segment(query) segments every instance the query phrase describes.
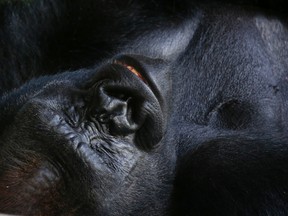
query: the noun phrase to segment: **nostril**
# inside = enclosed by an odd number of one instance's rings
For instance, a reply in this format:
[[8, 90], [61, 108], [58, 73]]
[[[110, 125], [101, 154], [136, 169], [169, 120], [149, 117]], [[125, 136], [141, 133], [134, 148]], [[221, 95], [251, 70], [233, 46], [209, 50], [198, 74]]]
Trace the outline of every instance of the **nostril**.
[[141, 123], [137, 117], [136, 112], [137, 107], [134, 105], [140, 103], [133, 103], [133, 99], [131, 95], [128, 94], [128, 92], [122, 92], [118, 89], [117, 91], [113, 91], [110, 89], [107, 91], [104, 84], [103, 86], [99, 86], [96, 92], [94, 111], [94, 115], [97, 121], [103, 124], [107, 124], [109, 131], [110, 135], [118, 135], [125, 136], [135, 132], [140, 128]]
[[119, 115], [114, 116], [114, 117], [111, 122], [110, 127], [110, 133], [113, 135], [119, 134], [126, 135], [136, 132], [140, 127], [140, 124], [135, 122], [135, 118], [134, 120], [132, 116], [133, 111], [131, 106], [129, 106], [129, 102], [127, 102], [127, 106], [123, 109], [123, 112]]

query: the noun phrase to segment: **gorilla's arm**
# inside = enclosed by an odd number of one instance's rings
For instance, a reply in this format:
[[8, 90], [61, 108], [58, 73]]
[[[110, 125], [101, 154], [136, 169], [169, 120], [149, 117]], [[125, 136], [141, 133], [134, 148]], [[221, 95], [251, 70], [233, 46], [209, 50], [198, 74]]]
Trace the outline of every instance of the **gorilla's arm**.
[[[202, 143], [194, 150], [188, 151], [179, 163], [173, 197], [175, 205], [173, 205], [174, 215], [261, 215], [287, 215], [287, 181], [288, 169], [287, 162], [288, 146], [287, 137], [278, 136], [273, 138], [268, 137], [264, 134], [246, 134], [245, 137], [238, 136], [228, 136]], [[181, 142], [184, 144], [188, 140]]]

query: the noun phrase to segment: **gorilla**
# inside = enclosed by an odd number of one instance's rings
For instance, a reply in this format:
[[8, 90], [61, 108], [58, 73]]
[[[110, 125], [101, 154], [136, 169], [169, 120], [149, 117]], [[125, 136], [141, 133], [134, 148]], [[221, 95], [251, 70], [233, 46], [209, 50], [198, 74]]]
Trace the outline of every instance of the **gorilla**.
[[288, 216], [288, 17], [283, 1], [260, 2], [256, 0], [250, 1], [144, 0], [0, 0], [0, 213], [18, 215], [157, 216], [252, 216]]

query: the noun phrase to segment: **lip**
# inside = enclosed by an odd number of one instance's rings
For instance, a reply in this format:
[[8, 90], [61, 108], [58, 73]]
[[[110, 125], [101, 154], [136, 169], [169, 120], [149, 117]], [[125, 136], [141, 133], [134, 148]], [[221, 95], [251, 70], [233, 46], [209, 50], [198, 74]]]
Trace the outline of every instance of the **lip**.
[[123, 55], [121, 55], [114, 58], [113, 63], [114, 64], [122, 66], [144, 83], [153, 93], [159, 101], [161, 104], [162, 102], [162, 96], [160, 92], [159, 87], [155, 82], [152, 75], [152, 71], [149, 71], [149, 68], [147, 68], [142, 64], [139, 56]]
[[137, 76], [137, 78], [144, 82], [149, 88], [154, 89], [155, 86], [154, 86], [148, 71], [147, 70], [141, 63], [138, 59], [128, 55], [120, 55], [113, 60], [113, 63], [124, 67], [136, 76]]
[[114, 60], [114, 62], [112, 63], [120, 65], [124, 67], [130, 71], [132, 73], [142, 80], [143, 82], [147, 84], [147, 81], [142, 74], [142, 72], [138, 69], [131, 65], [126, 63], [126, 62], [118, 60]]

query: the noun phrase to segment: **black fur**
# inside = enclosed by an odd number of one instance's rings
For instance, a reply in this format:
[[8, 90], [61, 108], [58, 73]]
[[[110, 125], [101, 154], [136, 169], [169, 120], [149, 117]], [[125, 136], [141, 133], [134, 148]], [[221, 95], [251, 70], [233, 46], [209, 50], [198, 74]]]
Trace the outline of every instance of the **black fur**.
[[0, 213], [28, 215], [160, 215], [214, 215], [233, 216], [268, 215], [288, 215], [288, 130], [288, 76], [287, 49], [288, 33], [285, 1], [240, 1], [130, 0], [86, 0], [82, 1], [54, 0], [2, 0], [0, 7]]

